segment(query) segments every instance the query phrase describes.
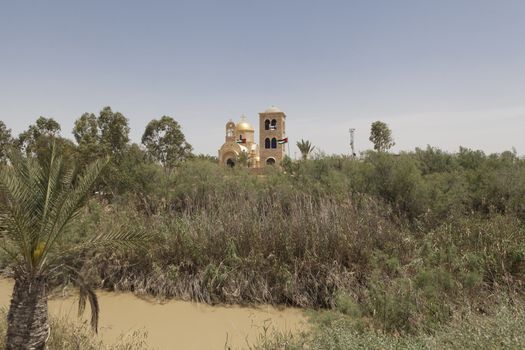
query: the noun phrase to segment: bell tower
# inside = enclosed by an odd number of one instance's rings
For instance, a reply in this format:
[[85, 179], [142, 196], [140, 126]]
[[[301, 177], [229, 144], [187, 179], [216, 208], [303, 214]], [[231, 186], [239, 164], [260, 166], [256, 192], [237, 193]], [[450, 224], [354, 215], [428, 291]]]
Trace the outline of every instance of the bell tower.
[[281, 164], [285, 154], [286, 140], [285, 123], [286, 115], [276, 107], [272, 106], [265, 111], [266, 112], [259, 113], [260, 121], [259, 125], [260, 135], [259, 150], [261, 166], [268, 165]]
[[234, 122], [230, 119], [226, 125], [226, 132], [225, 143], [232, 142], [235, 140], [235, 132], [236, 126]]

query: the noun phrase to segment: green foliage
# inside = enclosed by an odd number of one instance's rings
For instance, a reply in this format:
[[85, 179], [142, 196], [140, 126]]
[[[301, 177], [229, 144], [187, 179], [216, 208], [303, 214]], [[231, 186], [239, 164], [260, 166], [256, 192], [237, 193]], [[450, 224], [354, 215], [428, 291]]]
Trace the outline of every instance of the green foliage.
[[392, 133], [390, 129], [386, 123], [379, 121], [377, 121], [371, 124], [371, 133], [369, 139], [374, 145], [374, 150], [381, 152], [385, 152], [395, 145], [392, 137]]
[[284, 171], [290, 174], [293, 174], [297, 169], [294, 162], [293, 161], [289, 156], [285, 155], [281, 164], [282, 167]]
[[146, 148], [148, 157], [153, 160], [158, 162], [167, 168], [172, 168], [179, 162], [191, 157], [192, 146], [186, 142], [185, 137], [178, 122], [172, 118], [164, 115], [159, 121], [155, 119], [149, 122], [142, 137], [142, 143]]
[[75, 121], [73, 130], [73, 134], [78, 146], [79, 164], [86, 164], [103, 156], [105, 153], [101, 143], [101, 137], [98, 120], [94, 114], [84, 113], [80, 118]]
[[348, 294], [344, 292], [339, 292], [335, 297], [335, 309], [339, 312], [345, 315], [352, 316], [350, 317], [358, 318], [362, 316], [362, 312], [361, 308], [355, 298]]
[[521, 349], [525, 347], [525, 334], [523, 330], [525, 326], [523, 305], [511, 306], [503, 304], [495, 308], [494, 314], [488, 315], [480, 315], [470, 312], [453, 319], [450, 324], [437, 327], [433, 333], [407, 336], [401, 336], [397, 334], [389, 334], [372, 329], [350, 317], [333, 312], [328, 313], [324, 312], [311, 313], [312, 327], [307, 334], [273, 333], [269, 334], [262, 332], [256, 344], [248, 347], [254, 350], [293, 349], [326, 350], [367, 349], [404, 350], [435, 350], [448, 349], [453, 350], [502, 349]]
[[128, 148], [129, 138], [129, 131], [128, 120], [124, 115], [119, 112], [113, 112], [110, 106], [106, 106], [100, 112], [98, 118], [92, 113], [84, 113], [80, 118], [75, 121], [74, 127], [72, 133], [78, 145], [79, 163], [86, 164], [101, 157], [108, 156], [112, 156], [114, 161], [118, 161]]
[[113, 112], [111, 107], [107, 106], [101, 110], [98, 119], [98, 126], [100, 130], [100, 142], [110, 155], [117, 157], [125, 151], [129, 141], [129, 131], [128, 120], [124, 115], [119, 112]]
[[301, 141], [297, 141], [297, 143], [296, 144], [301, 153], [303, 161], [308, 159], [308, 155], [312, 153], [315, 148], [308, 140], [304, 141], [302, 138]]
[[150, 162], [145, 160], [146, 154], [137, 144], [133, 144], [124, 150], [118, 158], [109, 163], [101, 177], [102, 184], [98, 188], [110, 199], [117, 199], [120, 195], [124, 196], [129, 195], [140, 195], [145, 197], [157, 193], [158, 185], [166, 182], [163, 169]]
[[14, 142], [20, 151], [28, 157], [35, 157], [44, 161], [50, 157], [50, 150], [55, 146], [59, 151], [66, 162], [72, 162], [75, 154], [75, 145], [69, 140], [60, 137], [60, 133], [61, 127], [54, 119], [50, 118], [39, 117], [34, 124], [30, 125], [28, 129], [20, 134], [18, 138]]
[[98, 121], [96, 117], [93, 113], [84, 113], [80, 118], [76, 120], [74, 125], [73, 132], [74, 137], [79, 146], [92, 144], [96, 144], [100, 141], [100, 137], [99, 126]]
[[[127, 336], [121, 337], [114, 345], [108, 346], [103, 344], [101, 340], [94, 336], [93, 332], [87, 325], [83, 324], [72, 323], [64, 319], [52, 318], [50, 324], [51, 331], [49, 340], [45, 349], [54, 350], [76, 350], [80, 349], [85, 350], [144, 350], [148, 349], [147, 344], [147, 336], [142, 332], [135, 332]], [[3, 334], [5, 334], [7, 326], [6, 321], [7, 316], [5, 311], [0, 309], [0, 339], [0, 348], [5, 349], [5, 346]]]
[[[13, 271], [15, 279], [30, 279], [41, 278], [45, 281], [53, 278], [60, 272], [66, 270], [76, 271], [74, 267], [67, 264], [67, 260], [100, 247], [109, 248], [132, 247], [145, 241], [143, 232], [135, 230], [123, 230], [115, 228], [104, 234], [92, 232], [90, 238], [74, 245], [69, 239], [76, 230], [80, 214], [92, 187], [107, 160], [99, 160], [90, 165], [81, 174], [67, 167], [53, 148], [47, 161], [39, 163], [36, 159], [18, 157], [15, 153], [10, 159], [10, 166], [6, 166], [0, 174], [0, 192], [5, 199], [0, 204], [0, 248], [6, 256]], [[90, 303], [92, 314], [92, 326], [96, 330], [98, 315], [98, 303], [95, 295], [84, 281], [79, 273], [74, 277], [81, 289], [80, 310], [87, 297]], [[10, 309], [15, 313], [21, 311]]]
[[418, 162], [418, 166], [421, 170], [423, 176], [436, 173], [448, 173], [452, 172], [458, 168], [458, 164], [455, 160], [453, 155], [446, 153], [441, 150], [437, 148], [432, 147], [429, 144], [425, 150], [416, 147], [414, 156]]
[[44, 144], [48, 145], [49, 140], [55, 138], [59, 135], [61, 128], [59, 124], [52, 118], [45, 118], [41, 116], [37, 119], [35, 124], [30, 125], [28, 129], [20, 134], [17, 140], [17, 143], [20, 149], [25, 153], [29, 155], [36, 155], [41, 145]]
[[[166, 171], [166, 166], [138, 146], [126, 143], [110, 163], [97, 188], [101, 192], [81, 214], [82, 218], [64, 238], [63, 247], [81, 242], [97, 233], [105, 236], [116, 227], [147, 230], [154, 238], [144, 251], [116, 252], [110, 248], [68, 259], [68, 263], [78, 269], [89, 264], [89, 274], [104, 288], [217, 303], [271, 303], [338, 310], [337, 316], [326, 316], [321, 333], [314, 335], [312, 348], [346, 348], [373, 346], [388, 348], [443, 348], [444, 330], [469, 311], [475, 321], [501, 299], [521, 300], [525, 278], [525, 160], [518, 157], [515, 151], [486, 155], [482, 152], [462, 148], [456, 153], [448, 153], [432, 147], [394, 155], [384, 152], [386, 146], [377, 151], [366, 152], [361, 160], [319, 154], [309, 161], [294, 162], [286, 157], [283, 169], [271, 168], [256, 176], [247, 168], [224, 169], [213, 157], [193, 156]], [[84, 115], [75, 127], [80, 155], [83, 143], [104, 146], [100, 130], [95, 133], [93, 115]], [[488, 324], [485, 329], [504, 344], [506, 340]], [[286, 349], [303, 345], [288, 341]], [[151, 138], [154, 150], [161, 137]], [[345, 321], [335, 322], [343, 313]], [[459, 339], [447, 339], [454, 345]]]
[[5, 164], [5, 163], [7, 159], [7, 154], [9, 149], [13, 144], [13, 140], [11, 134], [11, 130], [7, 128], [4, 122], [0, 120], [0, 164]]
[[247, 152], [243, 151], [241, 151], [237, 158], [237, 164], [238, 164], [243, 167], [247, 167], [249, 164], [249, 156]]

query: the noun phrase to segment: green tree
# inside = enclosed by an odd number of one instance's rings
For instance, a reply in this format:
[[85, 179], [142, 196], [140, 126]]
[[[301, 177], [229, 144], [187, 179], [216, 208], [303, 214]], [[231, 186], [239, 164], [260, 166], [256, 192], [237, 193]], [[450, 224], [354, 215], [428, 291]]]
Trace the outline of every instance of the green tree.
[[128, 145], [129, 139], [129, 133], [130, 129], [128, 125], [128, 120], [124, 115], [119, 112], [113, 112], [111, 107], [107, 106], [101, 110], [97, 121], [100, 132], [100, 137], [101, 143], [108, 152], [110, 154], [117, 157], [123, 153]]
[[153, 193], [157, 192], [159, 186], [162, 181], [166, 181], [166, 174], [161, 166], [152, 162], [148, 161], [144, 151], [137, 143], [132, 143], [120, 157], [118, 162], [110, 162], [101, 177], [104, 184], [101, 188], [102, 191], [114, 197], [120, 194], [127, 193], [132, 193], [140, 196], [143, 198]]
[[4, 122], [0, 120], [0, 164], [5, 163], [8, 149], [12, 144], [13, 140], [11, 134], [11, 130], [7, 128]]
[[104, 151], [101, 145], [101, 137], [97, 117], [92, 113], [84, 113], [80, 118], [75, 121], [73, 132], [74, 137], [78, 145], [79, 163], [82, 164], [86, 164], [104, 155]]
[[[6, 342], [6, 350], [44, 350], [49, 333], [47, 298], [48, 282], [55, 274], [67, 267], [67, 262], [73, 256], [78, 256], [87, 251], [103, 246], [112, 248], [134, 246], [146, 239], [142, 232], [131, 232], [119, 229], [109, 233], [99, 233], [85, 241], [75, 244], [66, 241], [67, 237], [77, 229], [79, 217], [94, 182], [107, 161], [100, 160], [89, 165], [82, 174], [78, 174], [64, 164], [61, 157], [56, 153], [57, 148], [50, 149], [50, 156], [45, 163], [31, 157], [10, 156], [10, 166], [0, 173], [0, 194], [6, 199], [0, 202], [0, 249], [9, 259], [15, 283], [8, 315], [8, 326]], [[81, 287], [79, 311], [83, 310], [87, 299], [91, 303], [92, 317], [92, 326], [96, 329], [98, 318], [98, 304], [94, 293], [85, 283], [79, 283]]]
[[300, 151], [302, 155], [302, 159], [305, 160], [308, 158], [309, 154], [311, 154], [315, 148], [310, 142], [311, 141], [304, 141], [302, 138], [300, 142], [299, 140], [296, 144]]
[[100, 142], [100, 135], [97, 118], [93, 113], [84, 113], [80, 118], [76, 120], [74, 125], [73, 132], [74, 137], [76, 141], [79, 145], [86, 144], [92, 144]]
[[30, 125], [27, 130], [21, 133], [14, 143], [19, 149], [24, 154], [28, 157], [35, 157], [39, 159], [47, 159], [50, 155], [50, 151], [54, 145], [58, 148], [65, 161], [71, 163], [74, 159], [76, 148], [73, 142], [60, 136], [60, 132], [61, 128], [59, 123], [52, 118], [39, 117], [34, 124]]
[[20, 134], [16, 142], [21, 151], [28, 155], [37, 155], [42, 148], [49, 148], [51, 140], [55, 139], [59, 136], [61, 128], [59, 123], [52, 118], [46, 118], [41, 116], [37, 119], [35, 124], [30, 125], [28, 129]]
[[149, 122], [142, 137], [142, 143], [146, 148], [148, 157], [151, 159], [160, 163], [167, 168], [172, 168], [175, 164], [188, 158], [191, 156], [192, 147], [185, 139], [185, 137], [181, 130], [179, 123], [169, 116], [164, 116], [159, 120], [155, 119]]
[[377, 121], [371, 124], [371, 134], [369, 139], [374, 145], [374, 150], [381, 152], [385, 152], [395, 145], [395, 143], [392, 137], [392, 133], [387, 124], [381, 121]]

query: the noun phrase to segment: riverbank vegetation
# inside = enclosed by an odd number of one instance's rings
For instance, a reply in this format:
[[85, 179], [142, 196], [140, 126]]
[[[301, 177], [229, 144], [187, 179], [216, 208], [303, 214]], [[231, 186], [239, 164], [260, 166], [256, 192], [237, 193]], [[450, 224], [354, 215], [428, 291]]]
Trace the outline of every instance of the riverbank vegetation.
[[[344, 348], [345, 342], [360, 342], [361, 336], [372, 337], [373, 344], [392, 342], [389, 348], [403, 348], [396, 339], [412, 339], [415, 348], [425, 348], [426, 337], [435, 336], [447, 343], [447, 335], [472, 327], [472, 334], [480, 334], [496, 322], [509, 322], [508, 327], [524, 327], [511, 316], [521, 313], [525, 278], [525, 162], [513, 150], [490, 155], [462, 147], [454, 154], [430, 147], [396, 155], [374, 151], [366, 152], [357, 160], [342, 156], [317, 155], [302, 161], [285, 160], [282, 170], [269, 168], [260, 176], [245, 168], [227, 169], [219, 166], [213, 158], [191, 155], [186, 147], [183, 156], [167, 168], [148, 155], [145, 148], [124, 142], [112, 156], [112, 162], [101, 178], [70, 240], [71, 244], [116, 229], [145, 231], [151, 238], [145, 249], [123, 252], [103, 248], [73, 257], [67, 263], [83, 273], [93, 286], [110, 290], [123, 290], [166, 298], [178, 298], [214, 303], [269, 303], [332, 311], [330, 321], [318, 321], [311, 342], [339, 339], [340, 344], [316, 348]], [[92, 153], [81, 153], [91, 147], [111, 153], [101, 142], [68, 148], [71, 162], [80, 162]], [[70, 282], [69, 276], [64, 275], [53, 282], [57, 285]], [[473, 324], [459, 321], [467, 313]], [[3, 267], [8, 272], [10, 267], [4, 260]]]
[[522, 304], [520, 307], [512, 306], [505, 306], [498, 308], [492, 315], [483, 315], [473, 312], [465, 312], [460, 315], [456, 315], [451, 322], [436, 327], [432, 333], [422, 333], [408, 336], [383, 332], [371, 329], [362, 323], [361, 319], [353, 318], [337, 312], [328, 312], [312, 313], [312, 331], [302, 335], [283, 333], [262, 332], [256, 344], [249, 344], [247, 348], [251, 350], [273, 350], [277, 349], [296, 350], [344, 350], [349, 349], [366, 350], [371, 349], [398, 350], [440, 350], [444, 349], [455, 350], [500, 349], [525, 349], [525, 334], [523, 330], [525, 326], [525, 317]]
[[[91, 326], [86, 323], [74, 323], [66, 319], [50, 317], [50, 322], [51, 332], [46, 349], [51, 350], [147, 350], [147, 334], [141, 331], [134, 331], [129, 334], [123, 335], [114, 345], [105, 345], [98, 337], [94, 337]], [[6, 320], [7, 312], [0, 309], [0, 334], [5, 334], [7, 330], [7, 324]], [[0, 349], [6, 349], [5, 339], [0, 336]]]

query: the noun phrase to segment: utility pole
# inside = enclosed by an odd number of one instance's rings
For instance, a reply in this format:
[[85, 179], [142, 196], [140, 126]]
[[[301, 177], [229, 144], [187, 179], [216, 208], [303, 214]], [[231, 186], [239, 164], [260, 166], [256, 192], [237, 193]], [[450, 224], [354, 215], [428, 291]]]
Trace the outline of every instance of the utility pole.
[[351, 158], [354, 159], [355, 159], [356, 155], [355, 151], [354, 138], [355, 128], [350, 128], [349, 130], [350, 136], [350, 140], [351, 154]]

